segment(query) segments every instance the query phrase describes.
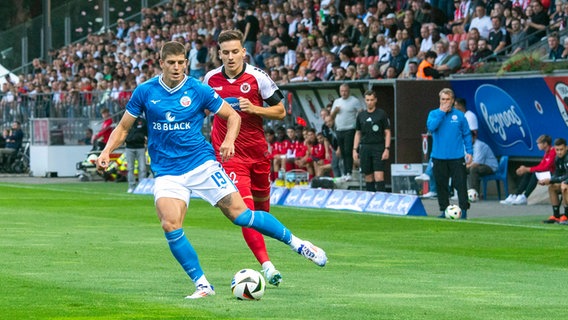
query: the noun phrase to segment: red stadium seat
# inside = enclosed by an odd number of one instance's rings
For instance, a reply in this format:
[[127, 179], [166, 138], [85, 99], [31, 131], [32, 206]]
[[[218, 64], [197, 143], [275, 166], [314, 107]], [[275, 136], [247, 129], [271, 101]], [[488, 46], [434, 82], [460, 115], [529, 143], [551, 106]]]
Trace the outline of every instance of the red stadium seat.
[[354, 58], [354, 62], [357, 64], [361, 64], [363, 60], [363, 57], [360, 57], [358, 56]]
[[377, 56], [369, 56], [365, 58], [365, 62], [364, 63], [368, 65], [370, 65], [376, 62], [377, 58]]
[[448, 41], [449, 42], [453, 41], [454, 37], [454, 35], [452, 34], [447, 34], [446, 37]]

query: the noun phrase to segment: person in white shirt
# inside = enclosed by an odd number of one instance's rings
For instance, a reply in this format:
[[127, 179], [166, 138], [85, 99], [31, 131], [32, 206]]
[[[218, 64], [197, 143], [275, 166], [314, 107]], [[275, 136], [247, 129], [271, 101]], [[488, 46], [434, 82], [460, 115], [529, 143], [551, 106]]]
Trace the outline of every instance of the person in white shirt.
[[470, 29], [475, 27], [479, 32], [481, 38], [488, 39], [490, 31], [493, 27], [492, 22], [490, 17], [486, 15], [486, 10], [483, 4], [478, 4], [475, 9], [475, 16], [472, 20], [470, 25]]

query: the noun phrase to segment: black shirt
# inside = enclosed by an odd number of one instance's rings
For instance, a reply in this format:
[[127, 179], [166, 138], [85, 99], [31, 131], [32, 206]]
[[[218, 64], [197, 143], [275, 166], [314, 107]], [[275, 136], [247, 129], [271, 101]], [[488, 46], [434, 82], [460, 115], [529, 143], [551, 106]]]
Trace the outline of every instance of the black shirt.
[[383, 146], [385, 145], [385, 137], [384, 132], [386, 129], [390, 129], [390, 121], [387, 114], [384, 110], [379, 108], [375, 108], [375, 110], [370, 113], [366, 110], [361, 111], [357, 116], [356, 129], [361, 132], [360, 144], [371, 144]]

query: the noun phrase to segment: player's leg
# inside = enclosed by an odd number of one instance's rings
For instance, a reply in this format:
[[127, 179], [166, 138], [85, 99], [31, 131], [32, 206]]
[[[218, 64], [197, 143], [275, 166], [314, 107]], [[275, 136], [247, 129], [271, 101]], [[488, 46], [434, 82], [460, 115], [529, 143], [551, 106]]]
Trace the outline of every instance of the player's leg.
[[[218, 162], [211, 160], [193, 171], [199, 170], [198, 177], [194, 177], [193, 181], [204, 181], [197, 185], [191, 183], [189, 178], [187, 181], [188, 187], [203, 199], [220, 208], [224, 215], [238, 226], [252, 228], [267, 236], [288, 244], [292, 249], [320, 266], [324, 266], [327, 260], [327, 258], [324, 251], [310, 243], [302, 240], [292, 235], [289, 229], [268, 212], [250, 210], [246, 205], [234, 184]], [[209, 178], [203, 179], [203, 174]]]
[[195, 299], [215, 294], [213, 287], [207, 280], [199, 263], [197, 254], [187, 238], [182, 227], [189, 201], [189, 191], [178, 180], [182, 177], [158, 177], [155, 181], [154, 193], [156, 210], [166, 237], [170, 250], [175, 258], [194, 283], [196, 287], [196, 291], [191, 295], [187, 296], [188, 299]]
[[[222, 164], [226, 173], [230, 177], [240, 193], [247, 208], [255, 211], [255, 205], [251, 188], [254, 172], [252, 168], [254, 165], [247, 161], [243, 161], [236, 158], [234, 158]], [[243, 237], [247, 245], [257, 260], [262, 265], [270, 260], [269, 259], [263, 235], [252, 228], [242, 227], [242, 231]], [[268, 163], [268, 171], [270, 171], [270, 163]], [[269, 180], [269, 177], [265, 175], [265, 179]]]
[[[258, 162], [251, 167], [250, 180], [251, 191], [254, 203], [254, 207], [250, 207], [247, 202], [247, 207], [256, 211], [270, 212], [270, 193], [271, 183], [268, 175], [270, 171], [270, 162]], [[276, 268], [269, 258], [263, 236], [258, 231], [248, 228], [243, 228], [243, 230], [252, 230], [256, 233], [252, 235], [260, 238], [254, 238], [253, 244], [254, 250], [249, 243], [249, 246], [257, 258], [262, 267], [263, 272], [269, 284], [277, 286], [282, 282], [282, 275]]]

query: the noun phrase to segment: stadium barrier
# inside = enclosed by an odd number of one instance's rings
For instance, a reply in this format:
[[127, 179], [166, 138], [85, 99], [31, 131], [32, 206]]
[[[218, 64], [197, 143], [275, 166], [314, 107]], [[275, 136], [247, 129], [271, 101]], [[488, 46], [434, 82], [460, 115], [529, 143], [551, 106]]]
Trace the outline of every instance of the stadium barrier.
[[[297, 187], [289, 189], [284, 187], [272, 187], [270, 201], [271, 205], [277, 205], [308, 208], [320, 208], [374, 213], [381, 214], [421, 216], [426, 216], [427, 214], [420, 198], [416, 195], [375, 192], [359, 191], [340, 189], [323, 189], [303, 188]], [[147, 178], [142, 180], [133, 192], [135, 194], [153, 194], [154, 182], [154, 178]], [[192, 196], [192, 198], [197, 198], [197, 196]]]

